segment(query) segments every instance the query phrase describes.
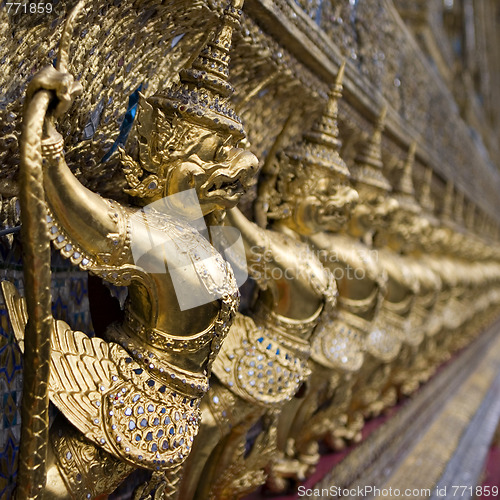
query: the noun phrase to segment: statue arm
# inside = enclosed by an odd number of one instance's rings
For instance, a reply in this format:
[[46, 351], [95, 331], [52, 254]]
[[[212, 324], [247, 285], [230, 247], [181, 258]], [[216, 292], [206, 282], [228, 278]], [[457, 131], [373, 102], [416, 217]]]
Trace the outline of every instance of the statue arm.
[[[236, 207], [227, 212], [227, 221], [239, 230], [245, 245], [249, 275], [253, 277], [262, 289], [268, 288], [272, 291], [276, 305], [280, 304], [280, 314], [289, 314], [292, 318], [300, 309], [302, 317], [308, 317], [315, 312], [323, 301], [325, 294], [329, 294], [330, 289], [335, 296], [336, 290], [333, 277], [313, 254], [305, 244], [289, 236], [273, 231], [263, 229], [247, 219]], [[293, 304], [294, 311], [286, 309], [290, 306], [283, 304]]]
[[87, 255], [94, 259], [97, 264], [112, 265], [117, 263], [114, 256], [122, 250], [127, 228], [124, 213], [119, 205], [107, 200], [83, 186], [76, 178], [69, 168], [62, 153], [58, 154], [44, 154], [44, 189], [49, 210], [52, 216], [69, 241], [75, 243]]
[[249, 267], [251, 264], [258, 264], [262, 262], [261, 256], [262, 252], [270, 249], [271, 243], [265, 231], [254, 223], [247, 219], [239, 209], [233, 208], [227, 212], [226, 217], [227, 222], [239, 230], [245, 247], [245, 251]]
[[[323, 277], [324, 281], [323, 285], [327, 285], [327, 281], [324, 268], [318, 259], [314, 257], [306, 245], [295, 239], [279, 232], [263, 229], [247, 219], [236, 207], [227, 212], [227, 221], [240, 231], [244, 242], [249, 266], [262, 263], [267, 264], [269, 268], [279, 268], [286, 272], [287, 279], [292, 278], [297, 286], [308, 285], [308, 280], [304, 275], [304, 266], [311, 266], [311, 273], [316, 274], [317, 278]], [[261, 257], [264, 252], [264, 258]]]
[[118, 204], [108, 201], [85, 187], [77, 180], [66, 163], [63, 152], [64, 143], [63, 138], [56, 130], [54, 122], [68, 110], [74, 98], [81, 90], [80, 84], [74, 81], [71, 75], [57, 71], [52, 67], [47, 67], [34, 76], [27, 90], [27, 101], [28, 103], [39, 90], [47, 90], [53, 92], [53, 99], [45, 120], [44, 135], [42, 142], [43, 166], [43, 186], [50, 215], [68, 240], [77, 246], [98, 264], [111, 265], [115, 264], [117, 254], [126, 236], [126, 224], [123, 211]]

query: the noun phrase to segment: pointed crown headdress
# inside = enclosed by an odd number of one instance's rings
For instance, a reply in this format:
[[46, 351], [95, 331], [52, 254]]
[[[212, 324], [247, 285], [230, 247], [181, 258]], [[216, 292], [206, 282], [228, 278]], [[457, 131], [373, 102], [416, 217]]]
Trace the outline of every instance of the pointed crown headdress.
[[415, 191], [413, 181], [413, 171], [416, 147], [416, 141], [413, 141], [410, 146], [407, 157], [402, 170], [401, 175], [394, 189], [394, 196], [402, 208], [415, 213], [421, 212], [421, 207], [415, 199]]
[[454, 185], [452, 181], [448, 180], [444, 197], [443, 205], [441, 213], [441, 219], [448, 221], [452, 220], [453, 211], [454, 189]]
[[431, 190], [433, 173], [432, 168], [428, 167], [425, 172], [423, 185], [421, 190], [420, 203], [421, 206], [428, 215], [434, 215], [435, 204], [432, 198]]
[[461, 225], [464, 221], [464, 211], [465, 195], [463, 191], [461, 190], [457, 190], [454, 210], [454, 214], [455, 222]]
[[211, 37], [189, 68], [181, 69], [179, 76], [179, 81], [166, 90], [147, 98], [140, 96], [137, 129], [140, 137], [139, 146], [139, 163], [120, 149], [120, 153], [124, 172], [129, 188], [124, 189], [125, 193], [141, 198], [151, 198], [163, 194], [168, 180], [165, 176], [165, 166], [170, 160], [170, 151], [188, 139], [190, 135], [189, 129], [179, 125], [186, 124], [198, 124], [212, 130], [221, 130], [239, 139], [243, 139], [245, 134], [241, 121], [230, 105], [229, 98], [235, 90], [228, 81], [230, 52], [233, 31], [239, 22], [243, 0], [234, 0], [226, 9], [222, 17], [222, 24]]
[[469, 200], [468, 207], [465, 217], [465, 224], [468, 229], [473, 229], [475, 225], [474, 222], [475, 222], [476, 210], [476, 206], [473, 200]]
[[360, 153], [356, 157], [351, 172], [352, 177], [355, 181], [372, 186], [376, 187], [388, 192], [392, 190], [391, 184], [383, 174], [383, 167], [381, 147], [382, 134], [385, 124], [385, 119], [387, 111], [387, 106], [384, 106], [378, 118], [374, 132], [370, 139]]
[[327, 105], [319, 120], [313, 126], [310, 131], [305, 133], [302, 141], [298, 146], [286, 148], [284, 152], [287, 156], [305, 165], [322, 168], [331, 175], [344, 178], [350, 177], [350, 173], [344, 161], [340, 155], [341, 142], [339, 138], [338, 119], [338, 102], [342, 95], [343, 86], [342, 84], [346, 62], [342, 62], [334, 84], [329, 92]]
[[180, 80], [164, 92], [160, 92], [148, 100], [168, 114], [175, 113], [187, 121], [210, 128], [221, 128], [235, 136], [244, 138], [245, 134], [241, 120], [231, 106], [229, 99], [235, 90], [229, 82], [229, 65], [233, 31], [239, 24], [243, 0], [233, 0], [225, 10], [222, 19], [222, 23], [193, 62], [191, 67], [183, 69], [179, 73]]

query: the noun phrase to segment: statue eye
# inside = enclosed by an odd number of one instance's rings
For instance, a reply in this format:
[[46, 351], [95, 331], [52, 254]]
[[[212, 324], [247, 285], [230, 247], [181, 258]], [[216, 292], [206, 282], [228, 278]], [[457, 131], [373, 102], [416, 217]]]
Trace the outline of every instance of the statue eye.
[[232, 149], [230, 146], [225, 143], [218, 148], [217, 149], [214, 156], [214, 161], [219, 162], [226, 160], [228, 156], [229, 151]]
[[195, 146], [191, 152], [197, 155], [200, 160], [204, 162], [209, 163], [214, 161], [214, 157], [221, 141], [219, 137], [215, 134], [207, 132], [204, 136], [199, 137], [197, 141]]
[[216, 152], [215, 150], [214, 160], [217, 162], [222, 161], [224, 158], [226, 154], [224, 147], [220, 146], [222, 147], [217, 148]]

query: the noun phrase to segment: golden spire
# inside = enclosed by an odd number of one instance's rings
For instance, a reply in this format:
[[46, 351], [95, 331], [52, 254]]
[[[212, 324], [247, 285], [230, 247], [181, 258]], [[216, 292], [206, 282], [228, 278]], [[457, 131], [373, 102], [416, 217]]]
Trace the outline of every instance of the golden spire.
[[476, 207], [474, 202], [469, 200], [467, 214], [466, 212], [465, 224], [468, 229], [472, 229], [474, 228], [475, 216]]
[[415, 212], [420, 212], [421, 208], [415, 198], [415, 191], [413, 181], [413, 171], [416, 148], [416, 141], [413, 141], [410, 145], [407, 157], [402, 170], [401, 175], [395, 189], [395, 197], [403, 208]]
[[339, 138], [338, 119], [338, 101], [342, 97], [343, 79], [345, 68], [345, 61], [343, 61], [340, 67], [335, 81], [328, 95], [328, 101], [324, 111], [320, 118], [313, 126], [310, 131], [305, 133], [302, 141], [299, 146], [295, 148], [291, 147], [286, 149], [286, 154], [290, 157], [312, 165], [325, 168], [333, 174], [348, 177], [350, 173], [344, 161], [340, 156], [340, 152], [341, 142]]
[[444, 220], [451, 220], [453, 212], [453, 202], [454, 186], [452, 180], [448, 180], [447, 182], [442, 211], [441, 215]]
[[408, 152], [407, 158], [403, 167], [403, 171], [398, 184], [398, 191], [412, 196], [414, 198], [415, 192], [413, 182], [413, 171], [415, 155], [416, 147], [416, 141], [413, 141], [410, 145]]
[[305, 138], [310, 141], [319, 144], [331, 145], [334, 149], [339, 150], [341, 143], [338, 138], [339, 132], [337, 120], [338, 120], [338, 101], [342, 98], [343, 84], [343, 80], [345, 69], [345, 61], [343, 61], [340, 67], [335, 81], [329, 92], [327, 104], [321, 117], [313, 126], [311, 130], [305, 134]]
[[465, 202], [464, 192], [461, 190], [457, 190], [454, 209], [454, 214], [455, 222], [461, 225], [464, 221], [464, 200]]
[[180, 81], [167, 90], [149, 99], [150, 102], [171, 113], [175, 111], [188, 121], [196, 122], [211, 128], [218, 127], [228, 129], [231, 134], [244, 137], [245, 133], [240, 119], [232, 108], [229, 99], [235, 90], [229, 82], [229, 65], [233, 31], [238, 26], [241, 13], [242, 0], [234, 0], [226, 9], [222, 17], [222, 24], [211, 37], [189, 68], [185, 68], [180, 71]]
[[432, 168], [428, 167], [425, 172], [423, 185], [421, 191], [420, 204], [425, 211], [429, 214], [433, 214], [435, 206], [432, 198], [431, 191], [433, 173]]
[[382, 138], [382, 133], [384, 129], [387, 110], [387, 105], [384, 106], [377, 120], [374, 132], [372, 136], [363, 149], [357, 156], [353, 167], [351, 171], [353, 179], [358, 182], [377, 187], [386, 191], [391, 191], [391, 185], [382, 172], [383, 167], [381, 146]]

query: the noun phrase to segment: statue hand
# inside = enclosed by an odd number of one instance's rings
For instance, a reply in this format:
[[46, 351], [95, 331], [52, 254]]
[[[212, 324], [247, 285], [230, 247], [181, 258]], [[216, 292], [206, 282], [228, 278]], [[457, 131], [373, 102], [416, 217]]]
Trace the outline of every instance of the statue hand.
[[52, 65], [44, 68], [35, 75], [28, 86], [26, 99], [28, 103], [37, 91], [42, 90], [50, 91], [54, 94], [53, 103], [49, 110], [49, 114], [55, 118], [59, 118], [67, 112], [71, 106], [74, 98], [82, 92], [83, 88], [81, 84], [75, 80], [71, 74], [56, 70]]

